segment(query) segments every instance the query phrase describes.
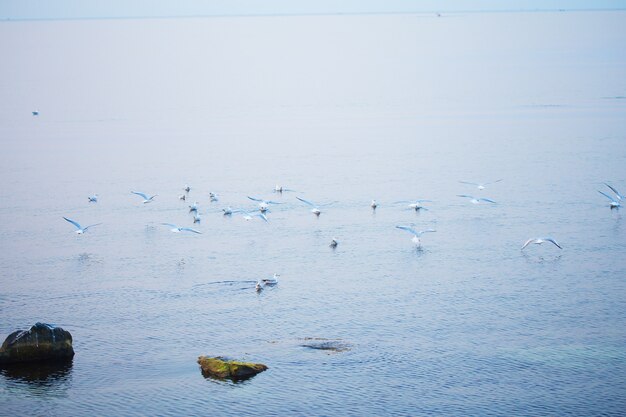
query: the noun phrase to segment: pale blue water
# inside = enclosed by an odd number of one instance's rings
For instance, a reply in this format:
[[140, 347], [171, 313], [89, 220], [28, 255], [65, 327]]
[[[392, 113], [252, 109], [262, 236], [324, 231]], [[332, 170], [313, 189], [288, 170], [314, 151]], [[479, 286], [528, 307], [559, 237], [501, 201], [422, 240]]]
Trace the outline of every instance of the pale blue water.
[[[626, 193], [626, 29], [623, 12], [429, 16], [350, 16], [0, 23], [0, 144], [0, 339], [39, 320], [58, 324], [73, 333], [76, 355], [71, 366], [38, 381], [0, 372], [0, 415], [621, 415], [625, 408], [626, 233], [622, 211], [609, 209], [604, 180]], [[201, 354], [225, 355], [268, 364], [269, 370], [241, 384], [203, 379], [195, 359]], [[253, 207], [246, 195], [280, 200], [266, 223], [218, 213], [225, 205]], [[353, 346], [350, 351], [330, 354], [300, 347], [305, 337], [340, 339]], [[197, 200], [200, 206], [202, 235], [172, 234], [161, 222], [192, 226], [187, 206]], [[412, 222], [438, 231], [424, 236], [422, 251], [412, 247], [409, 234], [393, 227]], [[526, 238], [552, 235], [565, 249], [545, 245], [519, 250]], [[294, 195], [322, 203], [335, 201], [317, 220]], [[393, 201], [428, 198], [430, 211], [416, 214]], [[281, 273], [279, 286], [256, 295], [253, 281]], [[62, 215], [86, 224], [103, 222], [83, 236], [76, 236]], [[497, 206], [471, 205], [456, 194], [478, 194], [497, 200]], [[499, 180], [482, 192], [457, 182]], [[159, 194], [146, 206], [130, 190]], [[277, 182], [302, 193], [272, 194]], [[187, 203], [177, 200], [185, 183], [192, 187]], [[92, 192], [101, 195], [98, 204], [86, 203]], [[327, 246], [334, 236], [341, 242], [335, 252]], [[368, 206], [373, 197], [381, 204], [375, 214]], [[220, 202], [209, 204], [209, 191], [218, 193]]]

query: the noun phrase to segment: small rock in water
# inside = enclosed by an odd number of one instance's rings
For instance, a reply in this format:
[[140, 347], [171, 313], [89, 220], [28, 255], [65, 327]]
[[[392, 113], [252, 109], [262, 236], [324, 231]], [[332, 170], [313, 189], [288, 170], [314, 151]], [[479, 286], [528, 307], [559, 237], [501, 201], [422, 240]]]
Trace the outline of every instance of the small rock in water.
[[304, 338], [305, 343], [301, 344], [300, 346], [312, 349], [329, 351], [334, 352], [342, 352], [351, 350], [351, 345], [341, 340], [333, 340], [321, 338]]
[[62, 328], [43, 323], [37, 323], [28, 330], [19, 330], [14, 332], [9, 335], [0, 348], [0, 365], [25, 362], [49, 360], [50, 361], [63, 361], [71, 359], [74, 355], [74, 351], [72, 345], [72, 337], [70, 333]]
[[232, 360], [222, 357], [215, 357], [201, 356], [197, 359], [202, 371], [203, 376], [208, 377], [213, 377], [221, 379], [229, 378], [235, 380], [240, 380], [249, 378], [268, 369], [267, 365]]

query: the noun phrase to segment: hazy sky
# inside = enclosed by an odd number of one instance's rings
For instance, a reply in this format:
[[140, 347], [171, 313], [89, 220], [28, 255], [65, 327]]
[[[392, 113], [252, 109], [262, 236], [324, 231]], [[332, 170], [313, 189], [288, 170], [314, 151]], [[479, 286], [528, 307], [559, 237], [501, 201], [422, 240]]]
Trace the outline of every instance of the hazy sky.
[[197, 16], [212, 15], [281, 14], [336, 13], [407, 12], [502, 10], [606, 9], [626, 9], [626, 0], [449, 0], [445, 1], [435, 0], [321, 0], [311, 1], [277, 0], [182, 0], [175, 1], [155, 0], [110, 0], [106, 1], [86, 0], [0, 0], [0, 19], [98, 18], [109, 17]]

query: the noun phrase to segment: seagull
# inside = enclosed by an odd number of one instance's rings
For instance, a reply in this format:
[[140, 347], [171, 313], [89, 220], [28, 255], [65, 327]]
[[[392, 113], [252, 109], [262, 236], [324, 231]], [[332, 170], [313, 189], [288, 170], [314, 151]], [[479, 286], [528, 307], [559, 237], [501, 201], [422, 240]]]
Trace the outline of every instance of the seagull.
[[478, 190], [484, 190], [486, 185], [488, 185], [500, 182], [503, 179], [501, 179], [491, 182], [482, 183], [478, 183], [463, 181], [458, 181], [461, 183], [465, 184], [472, 185], [476, 186]]
[[191, 189], [190, 186], [186, 185], [185, 186], [183, 189], [187, 194], [190, 190]]
[[251, 213], [242, 209], [237, 211], [243, 213], [243, 218], [247, 221], [251, 220], [254, 217], [258, 217], [262, 219], [266, 222], [268, 222], [268, 220], [265, 214], [262, 212], [254, 214]]
[[273, 286], [277, 284], [278, 282], [278, 277], [281, 275], [279, 274], [274, 273], [272, 278], [264, 279], [263, 278], [261, 282], [265, 285], [268, 286]]
[[494, 204], [496, 204], [496, 202], [490, 199], [486, 198], [479, 198], [468, 195], [457, 195], [458, 197], [469, 198], [471, 203], [474, 204], [478, 204], [482, 201]]
[[190, 228], [179, 227], [173, 224], [167, 223], [160, 223], [163, 225], [171, 227], [171, 232], [178, 233], [185, 231], [192, 232], [192, 233], [201, 234], [201, 232], [194, 229]]
[[193, 219], [193, 223], [199, 223], [201, 222], [201, 218], [200, 214], [196, 211], [194, 214]]
[[197, 213], [198, 209], [198, 202], [194, 202], [190, 207], [189, 205], [189, 211], [190, 213], [195, 212]]
[[277, 184], [274, 188], [274, 190], [272, 190], [276, 193], [289, 192], [295, 192], [295, 190], [286, 188], [281, 185], [279, 185]]
[[66, 221], [74, 225], [77, 229], [74, 233], [81, 235], [85, 233], [90, 227], [96, 226], [101, 224], [103, 223], [99, 223], [87, 226], [83, 228], [80, 224], [75, 221], [65, 217], [62, 218], [66, 220]]
[[609, 205], [611, 209], [618, 208], [622, 207], [621, 206], [621, 202], [618, 200], [622, 200], [619, 197], [615, 198], [614, 198], [605, 193], [601, 191], [598, 191], [598, 192], [606, 197], [610, 200], [611, 200], [610, 205]]
[[521, 249], [523, 250], [525, 248], [530, 244], [542, 244], [545, 242], [550, 242], [552, 243], [560, 249], [562, 249], [562, 247], [552, 238], [548, 237], [544, 237], [542, 238], [532, 238], [527, 240], [524, 244]]
[[323, 205], [318, 205], [306, 200], [296, 196], [297, 199], [304, 203], [308, 205], [313, 208], [310, 211], [314, 214], [319, 217], [321, 213], [321, 211], [318, 207], [327, 206], [334, 203], [327, 203]]
[[377, 200], [372, 200], [370, 206], [373, 210], [377, 210], [376, 209], [378, 205], [376, 201]]
[[39, 111], [32, 111], [32, 115], [34, 116], [38, 116], [39, 115]]
[[415, 210], [416, 212], [420, 210], [429, 210], [429, 209], [423, 206], [422, 203], [427, 202], [432, 202], [431, 200], [421, 199], [417, 199], [419, 200], [403, 201], [399, 201], [394, 203], [408, 203], [408, 208], [411, 209]]
[[338, 242], [337, 238], [333, 237], [333, 239], [332, 239], [330, 244], [328, 245], [332, 248], [336, 248], [338, 246]]
[[210, 203], [211, 202], [215, 202], [219, 201], [219, 200], [216, 194], [211, 192], [209, 192]]
[[98, 194], [95, 194], [91, 196], [88, 196], [88, 200], [89, 202], [93, 202], [94, 203], [98, 201]]
[[259, 202], [259, 210], [263, 213], [264, 213], [268, 210], [269, 206], [269, 204], [281, 204], [283, 203], [273, 201], [271, 200], [265, 200], [249, 196], [247, 196], [247, 198], [253, 201]]
[[229, 205], [227, 208], [223, 208], [222, 211], [223, 211], [223, 215], [228, 216], [232, 215], [233, 213], [237, 213], [241, 211], [240, 209], [232, 209]]
[[139, 192], [131, 191], [132, 194], [135, 194], [140, 196], [144, 199], [143, 202], [144, 204], [152, 202], [153, 200], [157, 195], [155, 195], [148, 197], [145, 193]]
[[179, 199], [183, 201], [187, 200], [186, 199], [186, 195], [185, 194], [181, 194], [180, 196], [179, 194]]
[[257, 281], [255, 287], [256, 292], [260, 292], [264, 289], [263, 288], [261, 281]]
[[428, 229], [421, 231], [417, 231], [412, 227], [413, 225], [409, 226], [396, 226], [396, 228], [407, 231], [413, 234], [412, 242], [417, 246], [421, 246], [421, 243], [419, 238], [425, 233], [432, 232], [436, 232], [436, 231], [432, 229]]

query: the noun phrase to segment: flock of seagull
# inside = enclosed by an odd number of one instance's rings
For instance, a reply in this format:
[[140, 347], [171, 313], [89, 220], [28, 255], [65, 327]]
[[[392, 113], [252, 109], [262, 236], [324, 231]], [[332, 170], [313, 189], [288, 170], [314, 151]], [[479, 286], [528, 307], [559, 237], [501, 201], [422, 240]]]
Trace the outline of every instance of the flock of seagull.
[[[235, 214], [241, 214], [246, 221], [258, 218], [268, 223], [267, 213], [271, 211], [269, 206], [283, 204], [282, 202], [247, 196], [248, 199], [259, 204], [256, 209], [233, 208], [229, 206], [220, 210], [226, 217]], [[433, 229], [417, 230], [414, 224], [408, 225], [395, 225], [397, 229], [406, 231], [412, 235], [412, 241], [417, 248], [421, 248], [421, 238], [424, 234], [437, 232]], [[598, 192], [610, 200], [609, 208], [614, 209], [621, 208], [624, 197], [611, 184], [603, 183], [613, 195], [598, 190]], [[422, 210], [426, 211], [429, 209], [423, 204], [433, 201], [422, 199], [406, 201], [397, 201], [392, 204], [407, 204], [407, 208], [418, 212]], [[319, 217], [322, 213], [321, 208], [336, 203], [317, 204], [296, 195], [296, 199], [310, 208], [310, 212]], [[561, 245], [552, 237], [529, 238], [520, 249], [523, 250], [531, 244], [542, 244], [548, 242], [562, 250]], [[474, 196], [466, 194], [457, 194], [458, 197], [469, 199], [471, 204], [498, 204], [493, 200], [488, 198]], [[183, 227], [170, 223], [160, 223], [175, 233], [187, 232], [197, 234], [202, 232], [191, 227]], [[76, 227], [75, 233], [79, 235], [86, 233], [89, 229], [102, 223], [92, 224], [84, 227], [78, 222], [66, 217], [62, 218]], [[261, 291], [265, 286], [275, 286], [278, 282], [278, 273], [270, 279], [264, 279], [257, 282], [255, 287], [257, 291]], [[501, 179], [491, 182], [479, 183], [464, 181], [458, 181], [463, 184], [475, 186], [479, 192], [485, 189], [489, 185], [503, 181]], [[147, 204], [153, 202], [157, 194], [151, 195], [136, 191], [130, 192], [142, 198], [142, 203]], [[194, 224], [202, 221], [198, 212], [198, 201], [189, 206], [189, 211], [193, 216]], [[279, 194], [286, 192], [294, 192], [296, 191], [276, 184], [273, 191]], [[183, 189], [184, 193], [180, 195], [179, 199], [184, 201], [188, 198], [191, 188], [187, 184]], [[98, 194], [88, 196], [88, 203], [98, 203]], [[209, 197], [211, 202], [219, 202], [217, 194], [210, 192]], [[338, 246], [339, 242], [334, 236], [329, 245], [333, 249]], [[372, 200], [370, 206], [372, 210], [376, 210], [378, 206], [377, 200]]]

